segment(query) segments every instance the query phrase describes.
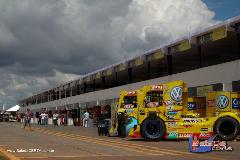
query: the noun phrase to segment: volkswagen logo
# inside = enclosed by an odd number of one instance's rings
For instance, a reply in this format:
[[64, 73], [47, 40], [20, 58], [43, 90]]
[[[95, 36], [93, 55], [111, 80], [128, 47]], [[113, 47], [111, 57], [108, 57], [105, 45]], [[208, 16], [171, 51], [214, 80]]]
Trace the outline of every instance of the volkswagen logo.
[[171, 90], [170, 95], [171, 99], [177, 102], [180, 102], [182, 99], [182, 88], [180, 87], [175, 87]]
[[221, 96], [218, 96], [217, 101], [217, 107], [221, 109], [223, 109], [227, 107], [229, 103], [229, 98], [228, 100], [227, 96], [223, 95], [219, 95]]

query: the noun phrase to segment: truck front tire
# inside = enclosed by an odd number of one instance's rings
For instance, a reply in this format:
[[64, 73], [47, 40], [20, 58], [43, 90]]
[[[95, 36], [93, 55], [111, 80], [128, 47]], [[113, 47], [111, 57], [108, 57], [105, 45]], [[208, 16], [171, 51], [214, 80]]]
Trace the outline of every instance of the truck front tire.
[[144, 136], [145, 140], [160, 140], [164, 137], [166, 130], [166, 128], [164, 122], [160, 119], [155, 120], [151, 119], [148, 119], [144, 120], [141, 126], [141, 130], [142, 136], [143, 138]]
[[225, 141], [229, 141], [233, 140], [238, 136], [239, 132], [239, 125], [238, 121], [231, 117], [222, 117], [218, 119], [215, 123], [213, 128], [215, 136], [216, 135], [217, 135], [217, 139]]

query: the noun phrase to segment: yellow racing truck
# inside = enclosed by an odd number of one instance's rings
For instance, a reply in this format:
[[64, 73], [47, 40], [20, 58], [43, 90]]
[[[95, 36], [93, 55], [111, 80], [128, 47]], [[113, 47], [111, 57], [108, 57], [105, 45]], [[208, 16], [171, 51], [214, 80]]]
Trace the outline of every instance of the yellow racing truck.
[[[150, 86], [145, 86], [142, 90], [130, 91], [121, 91], [119, 97], [118, 105], [117, 110], [113, 110], [112, 117], [112, 124], [110, 130], [110, 135], [117, 135], [123, 137], [124, 137], [129, 134], [130, 129], [137, 125], [138, 114], [141, 114], [142, 110], [143, 101], [142, 101], [144, 90], [145, 92], [146, 88], [150, 88], [151, 92], [156, 92], [156, 93], [162, 90], [162, 85], [148, 85]], [[190, 112], [200, 114], [202, 117], [202, 113], [205, 112], [206, 107], [204, 107], [206, 101], [202, 98], [195, 97], [193, 98], [188, 98], [189, 107], [188, 108], [190, 109], [184, 108], [183, 112]], [[157, 106], [156, 104], [152, 103], [148, 104]]]
[[[117, 109], [112, 115], [113, 115], [112, 120], [112, 124], [110, 130], [110, 135], [117, 135], [123, 137], [124, 137], [129, 133], [129, 129], [132, 128], [132, 127], [128, 121], [130, 117], [136, 117], [138, 114], [138, 102], [136, 101], [140, 100], [137, 98], [140, 93], [139, 90], [135, 90], [137, 91], [121, 91], [120, 94], [118, 102]], [[130, 119], [131, 121], [133, 120], [131, 119]], [[125, 125], [129, 124], [128, 125], [128, 126]], [[126, 128], [127, 127], [129, 128]]]
[[137, 109], [138, 113], [128, 118], [128, 123], [125, 127], [129, 129], [128, 136], [138, 138], [142, 137], [147, 140], [176, 139], [188, 139], [191, 135], [196, 136], [200, 139], [205, 139], [215, 135], [222, 140], [233, 140], [239, 135], [240, 111], [240, 93], [226, 92], [211, 92], [204, 98], [194, 99], [188, 98], [187, 86], [183, 81], [179, 80], [180, 81], [174, 81], [169, 83], [156, 86], [144, 86], [140, 91], [137, 97], [137, 102], [138, 106]]

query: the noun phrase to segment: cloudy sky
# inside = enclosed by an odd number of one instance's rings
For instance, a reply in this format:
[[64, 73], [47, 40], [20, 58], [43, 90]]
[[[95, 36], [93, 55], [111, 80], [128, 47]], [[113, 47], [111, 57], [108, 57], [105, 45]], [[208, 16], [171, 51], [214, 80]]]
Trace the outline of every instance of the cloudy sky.
[[145, 51], [178, 38], [188, 33], [199, 30], [223, 20], [238, 15], [239, 9], [235, 3], [240, 3], [235, 0], [225, 2], [221, 0], [133, 0], [0, 0], [0, 98], [0, 106], [4, 105], [9, 106], [13, 105], [20, 99], [31, 95], [41, 90], [48, 89], [68, 80], [75, 79], [79, 76], [126, 58], [133, 55], [140, 54]]

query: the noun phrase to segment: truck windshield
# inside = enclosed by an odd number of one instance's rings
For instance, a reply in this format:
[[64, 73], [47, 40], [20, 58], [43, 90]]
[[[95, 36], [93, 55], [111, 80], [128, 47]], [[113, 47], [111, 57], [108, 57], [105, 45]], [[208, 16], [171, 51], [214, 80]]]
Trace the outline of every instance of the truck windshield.
[[132, 108], [136, 108], [137, 106], [137, 96], [125, 96], [123, 99], [123, 104], [122, 102], [121, 108], [126, 108], [124, 109]]
[[149, 91], [151, 92], [147, 92], [145, 102], [147, 108], [157, 107], [158, 106], [162, 106], [163, 104], [163, 91]]

